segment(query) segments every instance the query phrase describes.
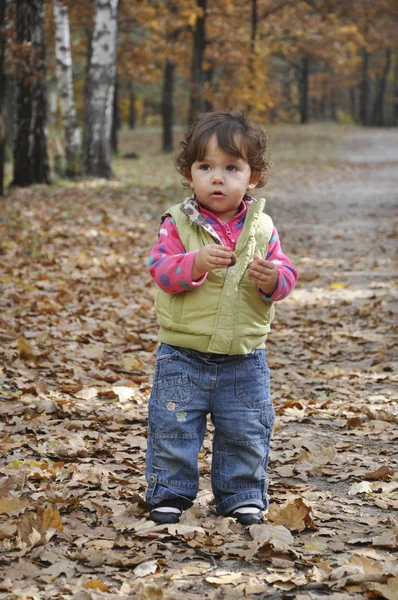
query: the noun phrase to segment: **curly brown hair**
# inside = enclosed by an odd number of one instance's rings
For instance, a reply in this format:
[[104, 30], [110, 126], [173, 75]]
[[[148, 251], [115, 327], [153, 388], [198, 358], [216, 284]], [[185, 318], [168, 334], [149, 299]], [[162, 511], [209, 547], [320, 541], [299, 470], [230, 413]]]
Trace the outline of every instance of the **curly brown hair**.
[[248, 162], [252, 172], [261, 173], [260, 178], [255, 187], [260, 187], [264, 186], [273, 167], [272, 163], [266, 156], [268, 144], [268, 139], [265, 129], [260, 125], [253, 122], [243, 111], [236, 110], [202, 113], [189, 128], [180, 144], [181, 148], [176, 157], [175, 163], [177, 170], [185, 179], [183, 183], [185, 187], [189, 187], [188, 181], [191, 177], [191, 168], [193, 163], [204, 159], [209, 140], [214, 133], [217, 138], [218, 145], [224, 152], [238, 158], [242, 158]]

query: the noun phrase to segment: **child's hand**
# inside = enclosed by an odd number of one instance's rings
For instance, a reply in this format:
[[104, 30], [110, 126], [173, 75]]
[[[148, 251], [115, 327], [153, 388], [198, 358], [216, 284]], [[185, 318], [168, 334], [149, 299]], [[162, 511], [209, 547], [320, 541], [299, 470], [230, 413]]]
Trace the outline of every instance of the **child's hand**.
[[198, 280], [204, 273], [218, 269], [228, 268], [233, 263], [233, 252], [230, 248], [216, 244], [209, 244], [202, 247], [197, 253], [194, 262], [192, 272], [192, 280]]
[[267, 296], [271, 296], [275, 291], [278, 279], [278, 271], [277, 266], [273, 262], [262, 259], [258, 254], [254, 254], [252, 262], [248, 269], [248, 278], [255, 283]]

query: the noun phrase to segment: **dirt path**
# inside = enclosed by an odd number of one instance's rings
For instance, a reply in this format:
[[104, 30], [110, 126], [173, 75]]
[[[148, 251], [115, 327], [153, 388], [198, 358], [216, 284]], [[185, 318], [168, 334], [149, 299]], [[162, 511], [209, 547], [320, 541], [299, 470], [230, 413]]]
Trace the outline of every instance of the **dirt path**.
[[0, 389], [1, 393], [0, 538], [2, 546], [0, 598], [72, 598], [76, 600], [214, 599], [267, 598], [275, 600], [367, 599], [398, 598], [398, 517], [397, 270], [398, 130], [351, 130], [334, 144], [331, 164], [279, 162], [267, 189], [267, 209], [276, 223], [284, 248], [300, 269], [300, 281], [292, 297], [280, 304], [268, 347], [277, 417], [273, 439], [270, 472], [271, 505], [267, 524], [246, 531], [229, 519], [218, 518], [208, 509], [211, 438], [207, 437], [200, 457], [202, 489], [196, 505], [176, 526], [159, 527], [145, 520], [144, 477], [146, 403], [151, 383], [156, 330], [151, 279], [142, 270], [162, 206], [170, 203], [170, 193], [108, 184], [14, 190], [5, 202], [1, 227], [0, 263], [3, 294], [0, 303]]

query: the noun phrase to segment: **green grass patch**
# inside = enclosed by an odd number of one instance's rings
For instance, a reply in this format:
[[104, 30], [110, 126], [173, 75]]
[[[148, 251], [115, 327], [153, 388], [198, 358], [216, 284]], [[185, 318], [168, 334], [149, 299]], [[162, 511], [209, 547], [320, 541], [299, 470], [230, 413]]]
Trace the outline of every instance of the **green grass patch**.
[[[154, 189], [165, 192], [168, 197], [176, 196], [176, 202], [185, 193], [181, 183], [182, 178], [174, 167], [174, 159], [183, 131], [180, 127], [174, 133], [175, 152], [163, 153], [161, 149], [162, 143], [162, 132], [160, 128], [140, 128], [132, 130], [124, 129], [119, 132], [118, 142], [119, 154], [112, 157], [112, 169], [116, 179], [109, 181], [103, 180], [85, 181], [84, 185], [99, 192], [104, 186], [113, 188], [114, 191], [138, 188]], [[358, 132], [359, 128], [348, 125], [338, 125], [330, 123], [316, 123], [307, 125], [277, 125], [268, 127], [269, 141], [269, 156], [277, 168], [301, 166], [306, 163], [319, 168], [338, 166], [344, 159], [337, 147], [345, 137], [349, 137], [352, 131]], [[51, 167], [53, 166], [52, 143], [56, 137], [59, 141], [57, 148], [62, 144], [63, 131], [51, 129], [49, 137], [49, 151]], [[53, 172], [51, 174], [52, 182], [62, 187], [75, 184], [61, 178]], [[5, 186], [9, 185], [12, 179], [12, 161], [5, 164]], [[127, 158], [126, 155], [137, 155], [133, 158]]]

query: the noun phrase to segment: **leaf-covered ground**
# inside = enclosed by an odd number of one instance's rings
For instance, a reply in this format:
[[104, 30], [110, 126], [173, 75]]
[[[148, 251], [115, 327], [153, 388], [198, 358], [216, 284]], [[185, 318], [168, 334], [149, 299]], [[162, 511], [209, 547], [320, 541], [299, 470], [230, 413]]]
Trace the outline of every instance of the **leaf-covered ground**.
[[[153, 188], [144, 180], [158, 176], [166, 159], [153, 154], [145, 174], [135, 161], [118, 161], [119, 181], [87, 182], [12, 190], [1, 202], [0, 237], [0, 415], [0, 544], [0, 599], [147, 599], [258, 598], [316, 600], [326, 597], [336, 600], [398, 598], [398, 498], [397, 295], [396, 275], [398, 172], [398, 131], [343, 128], [337, 132], [284, 128], [273, 132], [281, 148], [274, 175], [263, 193], [286, 250], [300, 270], [300, 281], [293, 295], [279, 306], [268, 348], [277, 418], [273, 437], [270, 470], [271, 505], [266, 524], [245, 530], [231, 519], [218, 517], [209, 509], [210, 491], [211, 431], [200, 453], [202, 488], [196, 504], [177, 525], [157, 526], [146, 518], [144, 468], [147, 399], [150, 391], [156, 343], [156, 320], [153, 307], [154, 287], [145, 267], [150, 246], [156, 238], [158, 218], [164, 207], [184, 197], [179, 187]], [[318, 146], [310, 152], [297, 142], [299, 132], [306, 132], [308, 145], [317, 136]], [[139, 186], [127, 178], [138, 168], [142, 177]]]

